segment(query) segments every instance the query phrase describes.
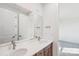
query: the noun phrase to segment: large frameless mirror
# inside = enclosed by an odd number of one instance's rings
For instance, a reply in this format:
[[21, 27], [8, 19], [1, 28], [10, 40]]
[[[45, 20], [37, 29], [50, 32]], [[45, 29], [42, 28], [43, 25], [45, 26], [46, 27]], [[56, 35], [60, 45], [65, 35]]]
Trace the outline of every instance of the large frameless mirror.
[[20, 12], [13, 11], [9, 9], [5, 8], [0, 8], [0, 44], [11, 42], [13, 40], [21, 40], [25, 39], [28, 40], [34, 38], [34, 36], [40, 36], [42, 39], [43, 34], [42, 36], [43, 32], [43, 20], [41, 15], [32, 13], [28, 14], [27, 12], [27, 14]]
[[[4, 8], [0, 8], [0, 44], [4, 43], [9, 42], [13, 39], [13, 40], [17, 40], [17, 13], [14, 12]], [[15, 39], [14, 37], [15, 35]]]

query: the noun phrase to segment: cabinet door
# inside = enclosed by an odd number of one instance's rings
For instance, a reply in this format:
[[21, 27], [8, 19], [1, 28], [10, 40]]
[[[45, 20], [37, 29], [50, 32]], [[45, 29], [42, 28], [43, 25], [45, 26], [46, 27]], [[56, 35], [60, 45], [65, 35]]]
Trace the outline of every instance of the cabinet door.
[[40, 51], [35, 55], [40, 56], [44, 56], [44, 51], [42, 50]]
[[[13, 38], [12, 37], [16, 35], [17, 35], [17, 14], [14, 12], [7, 9], [1, 8], [0, 9], [0, 44], [8, 42], [10, 42]], [[13, 39], [15, 40], [18, 38], [16, 37]]]
[[49, 56], [49, 49], [48, 51], [49, 47], [48, 45], [44, 50], [44, 56]]
[[44, 55], [47, 56], [52, 56], [52, 44], [48, 45], [44, 50]]
[[52, 43], [50, 44], [46, 47], [34, 55], [35, 56], [52, 56], [53, 54], [51, 53], [53, 53], [52, 49], [53, 51], [52, 47], [53, 48], [52, 44], [54, 43]]
[[52, 43], [51, 43], [48, 49], [49, 53], [49, 56], [52, 56], [53, 54], [53, 47]]

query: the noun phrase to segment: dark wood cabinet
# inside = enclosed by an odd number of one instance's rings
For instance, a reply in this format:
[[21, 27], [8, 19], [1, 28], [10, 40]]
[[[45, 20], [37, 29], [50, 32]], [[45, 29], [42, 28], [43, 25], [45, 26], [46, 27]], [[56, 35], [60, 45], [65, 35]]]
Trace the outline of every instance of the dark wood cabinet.
[[33, 55], [36, 56], [53, 56], [53, 43], [50, 44], [40, 51]]
[[44, 54], [43, 55], [44, 51], [42, 50], [38, 52], [36, 56], [43, 56]]

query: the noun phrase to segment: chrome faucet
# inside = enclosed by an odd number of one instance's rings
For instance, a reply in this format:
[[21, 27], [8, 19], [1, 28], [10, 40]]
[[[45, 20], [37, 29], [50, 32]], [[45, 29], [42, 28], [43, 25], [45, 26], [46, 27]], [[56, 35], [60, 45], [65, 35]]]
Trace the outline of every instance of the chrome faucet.
[[15, 49], [16, 45], [14, 40], [12, 40], [11, 43], [13, 47], [13, 51]]
[[40, 42], [41, 37], [39, 35], [38, 39]]
[[35, 38], [37, 38], [40, 42], [41, 37], [39, 36], [35, 36]]
[[[14, 50], [16, 46], [15, 41], [13, 40], [11, 41], [12, 47], [13, 51]], [[16, 37], [16, 33], [13, 37], [12, 35], [12, 39], [13, 39]]]

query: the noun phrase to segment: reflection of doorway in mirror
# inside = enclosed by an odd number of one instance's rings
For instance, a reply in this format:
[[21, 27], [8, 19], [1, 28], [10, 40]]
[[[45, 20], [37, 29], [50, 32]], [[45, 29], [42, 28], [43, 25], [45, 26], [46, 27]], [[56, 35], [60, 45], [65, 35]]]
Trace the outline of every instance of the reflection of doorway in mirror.
[[35, 26], [35, 34], [36, 36], [40, 36], [42, 39], [43, 33], [43, 21], [42, 16], [38, 15], [37, 14], [36, 22], [34, 28]]
[[21, 14], [19, 16], [19, 35], [23, 36], [22, 37], [18, 39], [24, 39], [28, 40], [31, 39], [33, 34], [32, 35], [33, 31], [32, 26], [32, 22], [30, 22], [30, 18], [29, 15]]

